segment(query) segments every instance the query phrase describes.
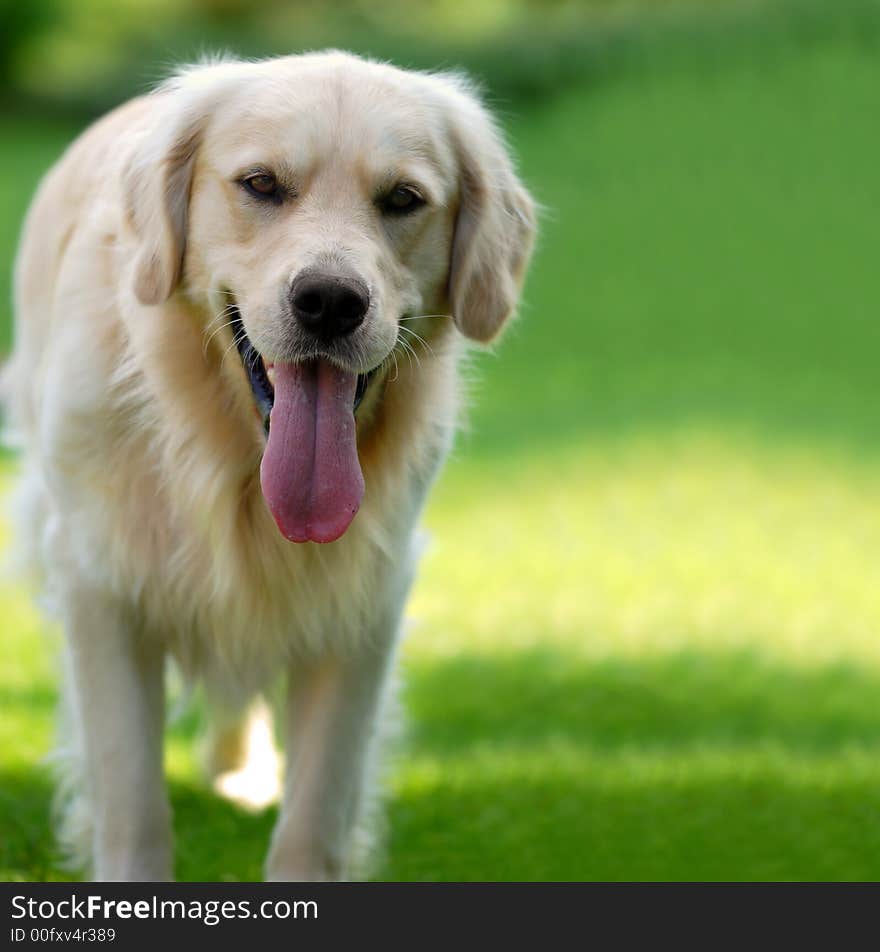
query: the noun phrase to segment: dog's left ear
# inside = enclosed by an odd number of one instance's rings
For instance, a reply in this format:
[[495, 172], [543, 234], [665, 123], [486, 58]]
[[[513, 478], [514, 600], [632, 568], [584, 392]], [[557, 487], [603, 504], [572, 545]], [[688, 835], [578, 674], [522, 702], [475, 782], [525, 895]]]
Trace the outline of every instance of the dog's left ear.
[[534, 202], [516, 175], [503, 138], [487, 111], [467, 89], [458, 82], [452, 91], [453, 111], [452, 135], [459, 162], [459, 203], [452, 247], [448, 294], [455, 322], [465, 336], [485, 344], [494, 338], [515, 309], [534, 241], [536, 218]]

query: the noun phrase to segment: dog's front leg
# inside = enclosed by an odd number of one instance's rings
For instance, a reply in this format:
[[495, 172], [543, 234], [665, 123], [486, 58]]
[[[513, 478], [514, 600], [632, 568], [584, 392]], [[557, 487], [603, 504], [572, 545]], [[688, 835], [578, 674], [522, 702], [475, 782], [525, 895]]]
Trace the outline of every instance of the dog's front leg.
[[285, 725], [287, 763], [281, 812], [273, 837], [267, 865], [267, 879], [283, 881], [318, 881], [343, 879], [347, 875], [352, 832], [357, 821], [363, 787], [385, 683], [390, 652], [386, 646], [302, 666], [290, 673]]
[[126, 611], [109, 594], [79, 590], [67, 594], [65, 609], [65, 623], [72, 684], [71, 693], [82, 751], [87, 797], [92, 813], [92, 850], [94, 879], [105, 881], [162, 881], [172, 878], [170, 814], [162, 772], [162, 736], [164, 720], [163, 653], [141, 643]]
[[287, 756], [282, 806], [267, 862], [267, 879], [289, 881], [340, 880], [350, 875], [351, 843], [379, 730], [379, 726], [402, 610], [409, 584], [409, 577], [388, 601], [386, 609], [356, 647], [315, 661], [291, 665], [284, 725]]

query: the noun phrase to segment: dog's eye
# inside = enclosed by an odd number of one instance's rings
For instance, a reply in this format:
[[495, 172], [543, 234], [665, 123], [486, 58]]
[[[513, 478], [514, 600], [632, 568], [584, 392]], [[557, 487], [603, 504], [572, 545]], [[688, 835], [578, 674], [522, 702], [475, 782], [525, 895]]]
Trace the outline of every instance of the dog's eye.
[[280, 192], [279, 184], [273, 174], [269, 173], [258, 173], [249, 176], [241, 180], [241, 184], [246, 190], [257, 198], [266, 199], [278, 199]]
[[425, 200], [416, 189], [410, 186], [401, 185], [389, 192], [382, 200], [381, 204], [382, 210], [388, 214], [408, 214], [425, 204]]

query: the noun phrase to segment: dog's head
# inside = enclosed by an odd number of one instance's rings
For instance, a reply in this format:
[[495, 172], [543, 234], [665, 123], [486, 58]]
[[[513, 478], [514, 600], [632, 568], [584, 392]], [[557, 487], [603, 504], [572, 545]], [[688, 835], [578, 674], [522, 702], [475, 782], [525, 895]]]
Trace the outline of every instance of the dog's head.
[[502, 139], [490, 117], [460, 78], [411, 73], [333, 52], [254, 63], [222, 63], [188, 70], [159, 89], [158, 122], [135, 150], [125, 173], [125, 187], [139, 250], [132, 264], [135, 293], [143, 304], [160, 305], [181, 285], [229, 320], [269, 433], [262, 469], [263, 492], [281, 530], [290, 540], [332, 541], [348, 528], [364, 491], [356, 449], [354, 411], [373, 377], [408, 333], [427, 337], [436, 315], [450, 315], [462, 335], [481, 342], [493, 340], [514, 308], [534, 235], [534, 205], [515, 174]]

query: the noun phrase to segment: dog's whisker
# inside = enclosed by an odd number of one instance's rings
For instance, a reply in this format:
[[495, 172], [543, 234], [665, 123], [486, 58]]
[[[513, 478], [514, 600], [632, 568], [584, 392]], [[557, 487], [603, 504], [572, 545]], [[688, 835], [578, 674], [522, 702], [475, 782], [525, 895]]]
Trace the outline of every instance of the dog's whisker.
[[223, 322], [224, 319], [235, 313], [234, 305], [223, 309], [209, 320], [204, 327], [203, 334], [208, 334], [219, 322]]
[[433, 350], [425, 338], [416, 331], [411, 328], [400, 326], [398, 329], [398, 340], [406, 343], [411, 347], [413, 342], [423, 347], [433, 355]]
[[390, 357], [394, 364], [394, 376], [390, 382], [396, 382], [399, 376], [399, 367], [395, 350], [392, 350], [386, 358], [386, 362]]
[[421, 370], [421, 363], [418, 355], [409, 343], [402, 337], [398, 337], [398, 342], [401, 346], [406, 354], [411, 368], [412, 368], [414, 359], [417, 367]]
[[207, 355], [208, 349], [214, 337], [225, 329], [234, 325], [236, 321], [233, 319], [220, 325], [211, 332], [206, 338], [203, 345], [203, 355]]
[[235, 305], [228, 305], [217, 312], [206, 324], [203, 332], [206, 333], [216, 324], [232, 314], [236, 311]]
[[243, 330], [234, 336], [231, 344], [227, 347], [222, 356], [220, 362], [220, 368], [222, 369], [225, 363], [225, 361], [230, 351], [238, 346], [246, 337]]
[[430, 344], [420, 335], [415, 331], [410, 328], [402, 327], [399, 330], [410, 335], [410, 340], [414, 340], [428, 351], [432, 356], [436, 356], [434, 351]]
[[415, 360], [416, 367], [421, 368], [420, 361], [412, 346], [405, 341], [402, 338], [400, 342], [407, 357], [409, 365], [412, 369], [414, 359]]
[[229, 327], [233, 326], [234, 322], [230, 321], [218, 327], [204, 340], [202, 350], [204, 355], [206, 356], [212, 342], [217, 335], [220, 334]]

